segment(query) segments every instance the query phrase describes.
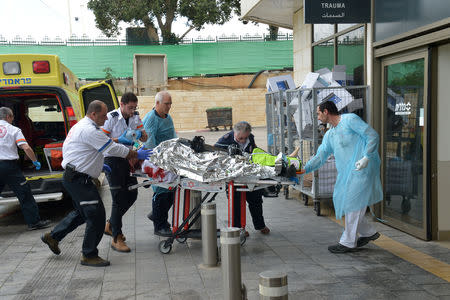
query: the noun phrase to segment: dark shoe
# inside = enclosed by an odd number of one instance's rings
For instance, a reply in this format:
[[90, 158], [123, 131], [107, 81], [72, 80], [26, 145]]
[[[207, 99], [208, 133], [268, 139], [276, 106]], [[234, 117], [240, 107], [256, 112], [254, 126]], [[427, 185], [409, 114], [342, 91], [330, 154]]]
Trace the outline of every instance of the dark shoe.
[[261, 234], [262, 234], [266, 235], [270, 233], [270, 229], [268, 227], [264, 227], [264, 228], [260, 230]]
[[249, 237], [249, 232], [247, 231], [245, 231], [244, 235], [245, 237]]
[[153, 216], [152, 211], [151, 212], [147, 214], [147, 218], [151, 221], [153, 222], [154, 220]]
[[50, 226], [51, 222], [50, 220], [41, 220], [35, 224], [28, 227], [29, 230], [35, 230], [42, 229], [46, 228]]
[[350, 248], [345, 246], [338, 243], [339, 244], [333, 245], [328, 247], [328, 250], [333, 253], [344, 253], [351, 252], [355, 251], [355, 248]]
[[362, 237], [358, 238], [357, 243], [357, 248], [362, 247], [366, 245], [371, 241], [374, 241], [380, 237], [380, 234], [377, 232], [371, 236], [367, 237]]
[[58, 245], [59, 245], [59, 242], [53, 238], [52, 237], [50, 233], [45, 233], [45, 234], [41, 236], [41, 240], [46, 244], [47, 244], [50, 249], [54, 254], [59, 255], [61, 252]]
[[109, 266], [110, 264], [110, 262], [106, 260], [105, 260], [98, 256], [94, 257], [88, 258], [83, 255], [81, 257], [81, 262], [80, 260], [81, 265], [96, 267], [102, 267]]
[[172, 236], [172, 232], [170, 228], [163, 228], [159, 230], [155, 230], [154, 233], [156, 235], [166, 237], [170, 237]]

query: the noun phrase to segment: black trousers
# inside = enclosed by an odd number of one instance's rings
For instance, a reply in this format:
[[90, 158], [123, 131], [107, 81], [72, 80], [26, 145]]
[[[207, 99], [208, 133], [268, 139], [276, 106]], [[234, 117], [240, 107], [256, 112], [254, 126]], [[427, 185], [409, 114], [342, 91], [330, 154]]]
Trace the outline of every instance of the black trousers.
[[65, 171], [63, 179], [63, 185], [72, 198], [73, 205], [75, 209], [68, 214], [51, 232], [51, 236], [58, 241], [61, 241], [67, 234], [71, 232], [79, 226], [86, 223], [85, 233], [82, 248], [82, 252], [85, 257], [95, 257], [99, 254], [97, 247], [103, 235], [106, 219], [104, 206], [96, 187], [89, 176], [85, 175], [76, 175], [72, 178], [66, 177], [67, 171]]
[[170, 228], [170, 224], [168, 222], [168, 213], [174, 201], [175, 191], [170, 191], [166, 192], [159, 193], [155, 192], [152, 199], [152, 210], [154, 226], [154, 230], [156, 231], [160, 230], [164, 228]]
[[[263, 189], [250, 192], [246, 192], [246, 199], [248, 206], [252, 219], [255, 230], [260, 230], [264, 228], [265, 224], [263, 214], [263, 206], [262, 208], [263, 201], [262, 197], [263, 193]], [[235, 190], [234, 194], [233, 213], [234, 226], [241, 228], [241, 210], [240, 206], [241, 200], [241, 192], [236, 192]]]
[[105, 157], [105, 162], [111, 169], [111, 173], [106, 175], [109, 183], [112, 199], [112, 203], [111, 216], [109, 220], [111, 225], [113, 238], [122, 233], [122, 218], [128, 210], [136, 201], [138, 193], [137, 189], [132, 190], [128, 190], [128, 187], [137, 183], [137, 178], [130, 176], [130, 167], [127, 159], [116, 157]]
[[0, 160], [0, 194], [6, 184], [8, 185], [15, 194], [19, 201], [24, 218], [26, 223], [30, 226], [34, 225], [40, 221], [39, 211], [35, 200], [32, 194], [30, 186], [23, 175], [23, 174], [17, 161], [15, 160]]

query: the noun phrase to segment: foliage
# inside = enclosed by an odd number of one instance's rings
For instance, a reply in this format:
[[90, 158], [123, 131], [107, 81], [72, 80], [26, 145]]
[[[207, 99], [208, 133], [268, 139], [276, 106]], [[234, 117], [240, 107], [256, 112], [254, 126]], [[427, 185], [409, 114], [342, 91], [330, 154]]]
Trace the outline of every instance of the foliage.
[[[175, 43], [181, 39], [192, 29], [201, 30], [205, 24], [223, 24], [229, 20], [234, 13], [240, 14], [240, 0], [90, 0], [87, 7], [92, 10], [96, 19], [96, 25], [106, 36], [110, 37], [118, 34], [121, 29], [118, 25], [121, 21], [138, 26], [144, 26], [151, 41], [158, 41], [158, 28], [163, 39], [163, 43]], [[172, 31], [172, 23], [179, 17], [187, 17], [189, 29], [186, 33], [180, 36], [176, 36]]]
[[105, 72], [105, 79], [111, 79], [111, 80], [115, 79], [115, 75], [114, 77], [112, 68], [108, 67], [107, 67], [103, 69], [103, 72]]

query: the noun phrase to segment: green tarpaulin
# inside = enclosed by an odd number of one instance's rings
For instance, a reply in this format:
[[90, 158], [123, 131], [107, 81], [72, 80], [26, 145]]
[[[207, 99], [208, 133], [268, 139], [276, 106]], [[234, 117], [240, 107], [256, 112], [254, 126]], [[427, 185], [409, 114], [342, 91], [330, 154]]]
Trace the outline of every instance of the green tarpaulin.
[[80, 78], [105, 78], [105, 73], [104, 69], [108, 67], [112, 69], [112, 75], [116, 77], [133, 77], [133, 54], [166, 54], [168, 65], [168, 77], [182, 77], [197, 76], [209, 74], [224, 74], [253, 73], [265, 69], [279, 69], [293, 66], [293, 41], [254, 42], [231, 42], [209, 43], [197, 43], [185, 45], [128, 46], [64, 46], [18, 45], [0, 45], [0, 54], [24, 53], [51, 54], [58, 55], [63, 63], [69, 68]]

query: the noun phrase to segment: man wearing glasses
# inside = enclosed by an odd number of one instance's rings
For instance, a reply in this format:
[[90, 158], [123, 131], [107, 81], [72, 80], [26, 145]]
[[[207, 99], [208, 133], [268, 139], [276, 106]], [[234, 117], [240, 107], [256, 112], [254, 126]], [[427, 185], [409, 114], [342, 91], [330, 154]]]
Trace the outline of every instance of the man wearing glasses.
[[[111, 245], [111, 249], [121, 252], [129, 252], [131, 251], [125, 242], [126, 239], [122, 232], [122, 217], [137, 199], [138, 189], [128, 190], [128, 187], [137, 183], [137, 178], [130, 175], [130, 164], [127, 159], [107, 155], [105, 158], [105, 165], [109, 166], [110, 170], [105, 167], [112, 197], [112, 202], [111, 217], [106, 223], [105, 230], [105, 234], [113, 237]], [[122, 96], [119, 108], [108, 113], [108, 118], [101, 129], [115, 142], [126, 145], [132, 150], [134, 141], [129, 139], [130, 131], [135, 140], [146, 141], [148, 137], [145, 131], [137, 109], [138, 99], [136, 95], [128, 91]]]

